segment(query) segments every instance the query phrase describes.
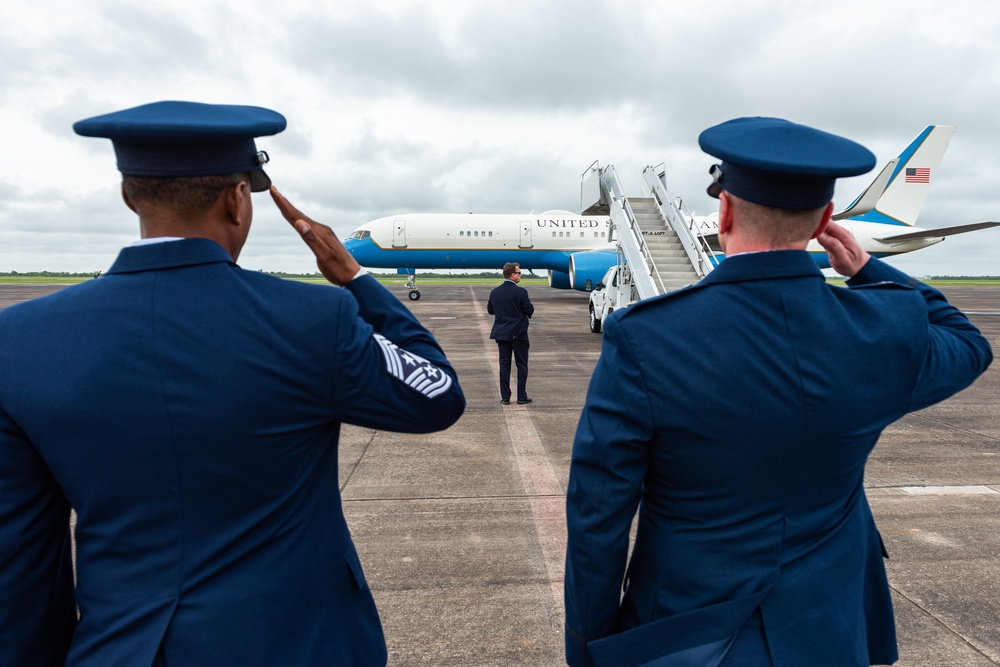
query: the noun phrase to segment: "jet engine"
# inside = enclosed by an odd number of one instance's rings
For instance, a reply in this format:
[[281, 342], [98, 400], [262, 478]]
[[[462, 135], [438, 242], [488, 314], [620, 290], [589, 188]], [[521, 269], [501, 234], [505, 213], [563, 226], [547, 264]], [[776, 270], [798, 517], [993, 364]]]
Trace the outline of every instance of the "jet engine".
[[610, 267], [617, 263], [617, 253], [595, 250], [575, 253], [569, 256], [569, 286], [574, 289], [582, 291], [592, 291]]
[[568, 273], [560, 271], [548, 270], [548, 285], [553, 288], [562, 289], [571, 289], [570, 281], [570, 277]]

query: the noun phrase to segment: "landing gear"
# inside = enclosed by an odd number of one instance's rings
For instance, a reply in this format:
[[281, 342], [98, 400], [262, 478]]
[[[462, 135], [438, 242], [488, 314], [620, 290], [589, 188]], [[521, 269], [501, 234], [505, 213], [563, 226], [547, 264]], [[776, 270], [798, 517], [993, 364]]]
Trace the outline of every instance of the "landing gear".
[[416, 301], [420, 299], [420, 293], [417, 287], [415, 277], [415, 273], [408, 275], [408, 280], [405, 286], [409, 289], [408, 296], [409, 300]]

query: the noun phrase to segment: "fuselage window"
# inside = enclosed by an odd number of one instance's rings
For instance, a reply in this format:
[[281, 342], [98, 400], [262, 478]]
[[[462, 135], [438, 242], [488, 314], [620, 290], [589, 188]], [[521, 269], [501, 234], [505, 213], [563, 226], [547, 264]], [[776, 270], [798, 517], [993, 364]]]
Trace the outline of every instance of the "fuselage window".
[[493, 235], [492, 231], [489, 232], [489, 237], [492, 237]]

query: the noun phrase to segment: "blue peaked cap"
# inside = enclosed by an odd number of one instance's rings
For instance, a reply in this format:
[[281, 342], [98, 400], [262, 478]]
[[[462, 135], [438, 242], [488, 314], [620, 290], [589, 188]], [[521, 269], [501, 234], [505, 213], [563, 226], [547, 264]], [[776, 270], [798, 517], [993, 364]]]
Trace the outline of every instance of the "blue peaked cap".
[[822, 207], [832, 200], [836, 178], [864, 174], [874, 167], [876, 158], [869, 150], [854, 141], [816, 129], [777, 118], [747, 117], [731, 120], [707, 129], [699, 137], [699, 145], [706, 153], [722, 159], [721, 165], [715, 165], [709, 170], [715, 179], [708, 189], [708, 194], [716, 198], [723, 189], [742, 199], [769, 207], [804, 210]]
[[285, 129], [287, 121], [280, 113], [260, 107], [233, 105], [218, 105], [178, 101], [162, 101], [90, 118], [74, 123], [73, 130], [81, 136], [111, 138], [116, 153], [118, 168], [123, 175], [164, 178], [223, 175], [247, 172], [251, 178], [251, 188], [255, 193], [270, 188], [270, 180], [262, 168], [269, 159], [266, 152], [256, 150], [255, 137], [275, 135]]

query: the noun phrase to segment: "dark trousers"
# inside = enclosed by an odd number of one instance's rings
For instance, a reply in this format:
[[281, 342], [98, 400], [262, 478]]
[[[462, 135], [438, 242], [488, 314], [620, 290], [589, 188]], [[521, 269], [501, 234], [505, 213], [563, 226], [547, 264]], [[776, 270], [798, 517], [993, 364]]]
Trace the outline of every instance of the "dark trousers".
[[523, 400], [527, 398], [526, 389], [526, 383], [528, 372], [528, 355], [529, 343], [525, 340], [497, 340], [499, 355], [499, 369], [500, 391], [502, 400], [510, 400], [511, 394], [510, 382], [511, 368], [511, 358], [512, 352], [517, 369], [517, 400]]

